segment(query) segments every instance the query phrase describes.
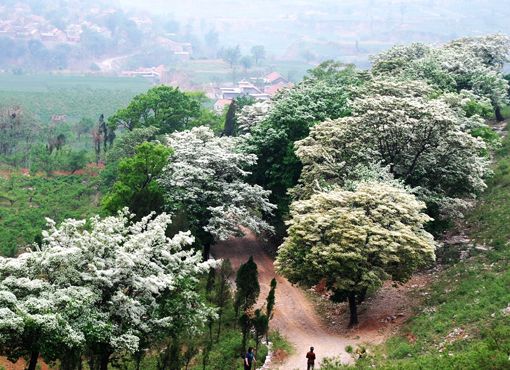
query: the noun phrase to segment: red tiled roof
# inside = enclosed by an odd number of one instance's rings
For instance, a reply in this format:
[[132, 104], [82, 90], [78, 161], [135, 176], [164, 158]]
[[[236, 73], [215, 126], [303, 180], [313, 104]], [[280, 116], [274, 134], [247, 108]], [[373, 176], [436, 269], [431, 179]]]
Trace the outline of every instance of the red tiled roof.
[[265, 93], [271, 96], [274, 96], [277, 92], [281, 90], [281, 89], [288, 88], [292, 87], [294, 85], [291, 83], [278, 83], [278, 84], [270, 86], [266, 86], [264, 90]]
[[215, 102], [214, 107], [217, 109], [222, 109], [226, 106], [230, 105], [232, 103], [232, 99], [220, 99]]
[[265, 79], [270, 83], [277, 80], [281, 78], [285, 80], [286, 80], [282, 75], [277, 72], [272, 72], [266, 76]]

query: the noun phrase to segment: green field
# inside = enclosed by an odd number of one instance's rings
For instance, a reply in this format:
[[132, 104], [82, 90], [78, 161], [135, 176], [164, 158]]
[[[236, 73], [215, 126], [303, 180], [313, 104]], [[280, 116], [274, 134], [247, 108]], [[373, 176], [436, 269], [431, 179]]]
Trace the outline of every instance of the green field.
[[101, 114], [108, 116], [112, 114], [118, 109], [128, 104], [133, 96], [150, 88], [151, 84], [148, 80], [135, 78], [103, 77], [79, 75], [42, 74], [28, 75], [0, 74], [0, 106], [18, 105], [27, 110], [38, 119], [43, 122], [49, 122], [52, 115], [67, 115], [69, 121], [78, 121], [82, 118], [86, 117], [95, 119]]

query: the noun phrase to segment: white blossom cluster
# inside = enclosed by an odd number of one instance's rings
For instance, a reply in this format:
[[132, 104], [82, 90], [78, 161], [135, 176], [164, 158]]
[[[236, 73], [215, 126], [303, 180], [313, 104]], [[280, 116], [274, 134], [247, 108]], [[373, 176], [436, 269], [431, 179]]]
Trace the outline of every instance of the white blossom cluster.
[[280, 247], [278, 256], [275, 264], [278, 270], [292, 281], [313, 284], [323, 279], [333, 291], [360, 293], [367, 289], [379, 287], [388, 278], [398, 281], [405, 281], [418, 266], [424, 266], [434, 260], [435, 243], [432, 236], [422, 228], [431, 218], [422, 212], [426, 205], [417, 199], [402, 187], [375, 181], [359, 182], [353, 191], [335, 188], [328, 192], [317, 193], [307, 200], [297, 201], [292, 204], [288, 232], [288, 236]]
[[241, 134], [246, 134], [250, 132], [252, 128], [258, 125], [267, 115], [272, 105], [271, 101], [262, 101], [243, 107], [240, 112], [236, 113], [236, 117], [238, 124], [239, 130]]
[[48, 343], [68, 348], [81, 348], [96, 345], [102, 346], [112, 352], [125, 351], [132, 353], [143, 348], [149, 339], [175, 332], [180, 328], [193, 332], [202, 326], [207, 317], [214, 314], [202, 301], [196, 289], [199, 277], [213, 266], [215, 262], [202, 262], [201, 255], [187, 247], [194, 241], [189, 232], [182, 232], [170, 238], [165, 235], [172, 218], [166, 214], [146, 217], [139, 222], [131, 222], [133, 216], [126, 209], [114, 217], [100, 218], [96, 217], [87, 221], [67, 220], [58, 226], [52, 220], [48, 220], [48, 230], [43, 232], [44, 240], [42, 246], [35, 251], [24, 253], [16, 258], [0, 258], [0, 346], [8, 346], [35, 332], [41, 349]]
[[488, 36], [465, 38], [453, 41], [441, 47], [436, 48], [420, 44], [412, 44], [408, 46], [397, 46], [374, 57], [372, 73], [377, 76], [397, 76], [414, 80], [425, 80], [431, 85], [445, 92], [460, 92], [468, 89], [481, 98], [488, 98], [494, 106], [506, 103], [508, 99], [508, 83], [501, 74], [501, 68], [508, 60], [510, 49], [510, 37], [497, 34]]
[[452, 93], [436, 98], [430, 98], [432, 90], [425, 82], [383, 78], [375, 78], [362, 89], [366, 91], [351, 103], [352, 116], [322, 123], [313, 127], [308, 137], [296, 143], [297, 154], [304, 166], [299, 185], [293, 193], [302, 199], [330, 185], [344, 186], [347, 181], [364, 178], [357, 172], [377, 163], [397, 179], [412, 187], [423, 200], [448, 201], [451, 205], [451, 199], [473, 197], [485, 188], [484, 179], [490, 172], [488, 159], [482, 155], [487, 145], [482, 140], [471, 135], [472, 128], [484, 126], [480, 116], [467, 117], [461, 107], [470, 97], [467, 93], [462, 95]]
[[188, 216], [194, 216], [192, 220], [196, 220], [204, 230], [212, 235], [215, 240], [224, 240], [234, 235], [242, 235], [240, 226], [246, 227], [257, 233], [273, 228], [262, 218], [266, 214], [271, 214], [275, 207], [268, 199], [270, 192], [257, 185], [248, 184], [245, 179], [250, 173], [245, 169], [256, 163], [257, 156], [242, 152], [239, 148], [242, 139], [235, 137], [216, 137], [211, 129], [204, 127], [198, 127], [188, 131], [174, 133], [167, 136], [167, 144], [174, 152], [169, 163], [163, 171], [159, 183], [164, 187], [169, 205], [180, 209], [184, 208]]

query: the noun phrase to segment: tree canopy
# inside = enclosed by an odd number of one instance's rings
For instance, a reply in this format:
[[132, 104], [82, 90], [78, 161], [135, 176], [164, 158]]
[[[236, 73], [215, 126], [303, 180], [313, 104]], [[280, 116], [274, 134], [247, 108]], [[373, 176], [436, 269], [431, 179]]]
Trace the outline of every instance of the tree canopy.
[[443, 99], [431, 99], [432, 91], [425, 83], [377, 79], [367, 85], [368, 94], [356, 99], [351, 106], [353, 116], [324, 122], [312, 128], [309, 136], [297, 143], [297, 154], [304, 166], [299, 185], [293, 192], [299, 197], [308, 197], [315, 191], [333, 184], [344, 186], [346, 180], [359, 180], [359, 170], [377, 164], [385, 167], [390, 174], [417, 189], [422, 199], [431, 202], [439, 202], [444, 198], [456, 198], [471, 197], [485, 189], [484, 177], [489, 173], [488, 160], [484, 156], [485, 143], [471, 134], [472, 129], [484, 126], [478, 116], [466, 117], [462, 110], [456, 110]]
[[162, 85], [153, 88], [142, 94], [135, 96], [128, 106], [120, 110], [109, 118], [109, 124], [112, 128], [123, 127], [129, 130], [136, 128], [153, 126], [158, 128], [161, 133], [169, 133], [190, 128], [192, 121], [200, 116], [201, 109], [200, 97], [196, 95], [192, 95], [182, 92], [177, 88]]
[[349, 299], [351, 311], [351, 324], [357, 324], [356, 303], [364, 298], [367, 290], [378, 288], [388, 277], [398, 282], [405, 282], [417, 268], [426, 265], [434, 260], [435, 243], [432, 236], [422, 228], [431, 218], [422, 212], [426, 206], [402, 187], [380, 182], [361, 182], [353, 191], [338, 189], [313, 195], [310, 199], [294, 202], [291, 207], [291, 218], [288, 222], [288, 235], [279, 249], [275, 265], [277, 270], [292, 282], [313, 285], [324, 279], [327, 285], [335, 294], [337, 299]]
[[91, 351], [101, 370], [106, 370], [112, 354], [122, 352], [132, 353], [146, 348], [151, 342], [166, 334], [191, 333], [203, 325], [207, 317], [212, 314], [196, 290], [199, 276], [214, 266], [215, 262], [201, 262], [201, 255], [184, 247], [194, 242], [189, 232], [178, 234], [170, 239], [164, 233], [171, 220], [169, 215], [149, 216], [136, 223], [132, 222], [133, 215], [124, 210], [118, 216], [102, 219], [95, 217], [87, 221], [66, 220], [59, 226], [48, 219], [48, 230], [43, 233], [43, 243], [36, 251], [23, 254], [16, 258], [0, 258], [0, 295], [2, 302], [0, 321], [1, 347], [4, 351], [9, 345], [16, 346], [21, 350], [7, 352], [12, 356], [20, 356], [22, 349], [35, 354], [42, 353], [46, 359], [56, 358], [51, 350], [60, 347], [56, 353], [66, 358], [66, 353], [82, 353]]
[[257, 185], [250, 185], [245, 181], [249, 173], [247, 169], [256, 162], [256, 155], [243, 153], [239, 148], [240, 138], [232, 137], [217, 137], [208, 127], [198, 127], [191, 130], [167, 135], [167, 144], [174, 152], [171, 160], [164, 169], [159, 181], [164, 188], [168, 208], [185, 212], [194, 232], [208, 252], [208, 247], [214, 241], [225, 240], [230, 237], [244, 235], [239, 227], [246, 227], [257, 233], [273, 229], [263, 218], [267, 214], [271, 214], [275, 207], [268, 200], [270, 192]]

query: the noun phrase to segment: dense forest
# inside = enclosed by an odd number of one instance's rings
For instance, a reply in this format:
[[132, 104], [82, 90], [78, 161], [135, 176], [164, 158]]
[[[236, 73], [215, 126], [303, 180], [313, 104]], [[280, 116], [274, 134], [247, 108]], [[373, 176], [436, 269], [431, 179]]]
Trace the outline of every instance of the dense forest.
[[[345, 324], [353, 332], [363, 325], [363, 307], [389, 282], [399, 287], [419, 272], [440, 271], [428, 287], [421, 308], [396, 335], [380, 346], [358, 342], [321, 357], [321, 369], [340, 369], [345, 367], [403, 369], [501, 369], [508, 368], [509, 332], [508, 213], [509, 139], [500, 133], [509, 114], [509, 79], [503, 71], [510, 55], [510, 37], [498, 34], [465, 38], [434, 46], [418, 43], [399, 45], [373, 56], [368, 70], [331, 60], [310, 69], [302, 81], [278, 92], [270, 102], [238, 97], [221, 113], [213, 112], [206, 94], [163, 85], [127, 88], [122, 92], [67, 90], [61, 98], [73, 103], [70, 123], [62, 124], [37, 107], [38, 99], [26, 99], [26, 106], [5, 101], [0, 111], [0, 353], [10, 362], [21, 360], [31, 370], [43, 363], [59, 369], [240, 369], [254, 358], [258, 369], [269, 358], [281, 353], [283, 370], [293, 351], [293, 339], [280, 329], [274, 313], [287, 302], [276, 298], [289, 282], [309, 291], [321, 286], [330, 302], [344, 305]], [[263, 242], [278, 275], [267, 284], [259, 283], [259, 275], [267, 272], [248, 254], [239, 266], [216, 256], [214, 247], [251, 233]], [[448, 248], [446, 238], [458, 232], [469, 234], [474, 245]], [[83, 111], [82, 98], [98, 109], [92, 113]], [[57, 105], [61, 95], [48, 95], [44, 99]], [[351, 356], [350, 365], [335, 356]]]

